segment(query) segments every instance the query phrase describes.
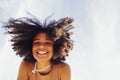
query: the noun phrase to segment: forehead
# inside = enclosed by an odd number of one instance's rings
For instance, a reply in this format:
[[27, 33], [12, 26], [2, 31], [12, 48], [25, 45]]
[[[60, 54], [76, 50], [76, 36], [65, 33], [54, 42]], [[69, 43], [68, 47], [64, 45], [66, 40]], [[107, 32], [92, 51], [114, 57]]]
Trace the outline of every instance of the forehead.
[[41, 32], [37, 34], [34, 38], [34, 40], [38, 40], [42, 39], [51, 40], [47, 33], [43, 32]]

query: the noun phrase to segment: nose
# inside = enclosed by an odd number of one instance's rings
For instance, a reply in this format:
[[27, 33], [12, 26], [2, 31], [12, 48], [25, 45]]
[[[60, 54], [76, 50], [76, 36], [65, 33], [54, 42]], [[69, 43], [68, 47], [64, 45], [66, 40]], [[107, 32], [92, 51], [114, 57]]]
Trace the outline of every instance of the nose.
[[40, 49], [45, 49], [46, 47], [44, 43], [42, 43], [37, 47]]

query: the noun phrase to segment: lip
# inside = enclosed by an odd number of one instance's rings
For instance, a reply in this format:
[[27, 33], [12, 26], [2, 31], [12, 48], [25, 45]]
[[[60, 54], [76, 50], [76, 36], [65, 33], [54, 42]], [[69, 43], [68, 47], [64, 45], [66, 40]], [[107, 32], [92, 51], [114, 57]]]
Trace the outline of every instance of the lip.
[[48, 54], [48, 52], [44, 51], [38, 51], [36, 52], [39, 57], [46, 57]]
[[43, 51], [38, 51], [37, 54], [47, 54], [49, 52]]

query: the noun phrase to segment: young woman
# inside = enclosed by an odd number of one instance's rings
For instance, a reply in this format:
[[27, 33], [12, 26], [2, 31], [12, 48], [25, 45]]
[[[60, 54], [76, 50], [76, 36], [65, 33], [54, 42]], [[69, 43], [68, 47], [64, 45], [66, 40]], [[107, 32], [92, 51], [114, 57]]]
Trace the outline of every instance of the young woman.
[[24, 17], [22, 18], [14, 19], [10, 19], [7, 24], [3, 26], [6, 29], [8, 34], [12, 35], [12, 36], [11, 42], [13, 42], [12, 47], [13, 45], [13, 49], [16, 53], [18, 55], [22, 57], [24, 57], [23, 61], [21, 62], [18, 75], [17, 80], [70, 80], [71, 76], [70, 68], [68, 64], [63, 61], [65, 61], [65, 57], [68, 56], [68, 52], [73, 48], [73, 43], [71, 39], [70, 38], [71, 32], [68, 31], [74, 27], [70, 24], [73, 22], [73, 19], [67, 17], [59, 20], [57, 21], [50, 21], [48, 24], [46, 20], [45, 23], [41, 24], [37, 18], [32, 18]]

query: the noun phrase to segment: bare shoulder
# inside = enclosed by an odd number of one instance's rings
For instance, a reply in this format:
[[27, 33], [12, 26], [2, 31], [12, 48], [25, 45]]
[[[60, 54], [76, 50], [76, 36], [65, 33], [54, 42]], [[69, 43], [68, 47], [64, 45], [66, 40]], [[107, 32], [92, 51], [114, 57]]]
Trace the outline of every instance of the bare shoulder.
[[70, 68], [69, 64], [68, 64], [64, 62], [59, 62], [61, 63], [57, 64], [57, 66], [59, 69], [63, 69]]
[[19, 72], [20, 71], [28, 72], [33, 66], [33, 63], [27, 62], [23, 60], [20, 64]]
[[20, 65], [20, 67], [23, 71], [24, 70], [28, 72], [33, 68], [34, 64], [34, 63], [27, 62], [23, 60]]
[[60, 77], [61, 80], [70, 80], [71, 76], [71, 72], [70, 67], [67, 63], [63, 62], [62, 62], [58, 64], [57, 65], [57, 66]]
[[27, 62], [23, 60], [20, 65], [24, 67], [32, 66], [33, 64], [34, 63]]
[[23, 60], [20, 65], [19, 72], [18, 73], [17, 80], [28, 80], [30, 74], [30, 70], [31, 70], [33, 64], [25, 61]]

